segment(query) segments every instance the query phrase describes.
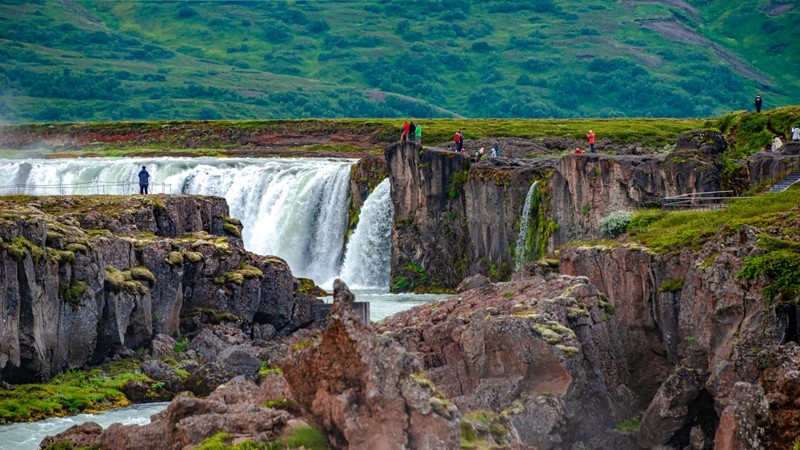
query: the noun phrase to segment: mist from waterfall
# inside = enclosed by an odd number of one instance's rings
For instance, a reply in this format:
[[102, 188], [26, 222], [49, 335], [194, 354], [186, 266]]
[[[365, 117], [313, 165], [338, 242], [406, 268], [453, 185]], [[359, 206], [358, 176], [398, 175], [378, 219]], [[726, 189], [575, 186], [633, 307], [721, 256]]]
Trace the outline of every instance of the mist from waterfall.
[[359, 288], [376, 288], [389, 286], [390, 280], [391, 236], [393, 222], [394, 210], [390, 195], [390, 183], [388, 178], [380, 183], [369, 196], [362, 206], [357, 227], [352, 234], [348, 243], [340, 276], [350, 287]]
[[515, 262], [515, 271], [519, 271], [522, 267], [529, 260], [531, 251], [530, 246], [531, 244], [527, 238], [530, 226], [531, 208], [531, 204], [535, 194], [537, 196], [537, 187], [538, 181], [534, 181], [528, 191], [526, 197], [525, 202], [520, 220], [520, 229], [515, 249], [516, 249]]
[[276, 255], [286, 260], [295, 276], [312, 278], [319, 283], [338, 276], [343, 258], [342, 245], [347, 227], [350, 168], [356, 160], [311, 158], [262, 159], [253, 158], [91, 158], [48, 160], [0, 160], [0, 179], [15, 186], [0, 186], [0, 194], [54, 195], [59, 194], [138, 194], [138, 172], [145, 165], [151, 175], [151, 193], [196, 194], [220, 196], [227, 200], [231, 216], [243, 222], [242, 237], [247, 250], [264, 255]]

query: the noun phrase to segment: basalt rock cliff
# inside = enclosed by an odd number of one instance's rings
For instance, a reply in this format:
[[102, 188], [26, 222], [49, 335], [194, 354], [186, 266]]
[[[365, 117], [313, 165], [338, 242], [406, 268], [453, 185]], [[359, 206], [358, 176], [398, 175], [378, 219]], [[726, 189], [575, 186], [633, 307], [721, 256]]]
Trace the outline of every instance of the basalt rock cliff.
[[[514, 249], [519, 233], [519, 221], [528, 191], [534, 181], [543, 180], [552, 172], [555, 163], [553, 159], [530, 160], [492, 159], [471, 164], [469, 159], [453, 152], [426, 149], [408, 142], [388, 146], [385, 152], [392, 189], [392, 200], [395, 212], [392, 236], [392, 290], [425, 290], [452, 289], [469, 275], [482, 272], [496, 279], [509, 277], [514, 267]], [[537, 215], [544, 212], [536, 210], [533, 214]]]
[[744, 448], [784, 448], [792, 442], [798, 431], [796, 421], [797, 407], [787, 394], [798, 387], [797, 308], [768, 301], [763, 292], [767, 279], [746, 280], [738, 276], [746, 258], [764, 254], [757, 235], [764, 230], [745, 227], [737, 231], [723, 230], [701, 250], [659, 255], [637, 246], [601, 247], [566, 247], [561, 250], [561, 272], [586, 277], [606, 295], [614, 309], [613, 319], [620, 329], [620, 347], [626, 356], [629, 385], [638, 398], [649, 399], [636, 437], [642, 448], [684, 448], [690, 444], [699, 448], [731, 449]]
[[0, 291], [0, 373], [5, 381], [18, 382], [46, 379], [68, 368], [79, 368], [117, 354], [125, 355], [138, 348], [147, 348], [156, 334], [177, 336], [183, 328], [192, 330], [203, 314], [241, 321], [246, 329], [261, 336], [286, 334], [311, 321], [311, 304], [317, 300], [297, 292], [299, 282], [280, 258], [256, 256], [243, 250], [238, 220], [228, 218], [228, 207], [222, 198], [187, 196], [116, 197], [110, 196], [80, 197], [8, 197], [0, 200]]

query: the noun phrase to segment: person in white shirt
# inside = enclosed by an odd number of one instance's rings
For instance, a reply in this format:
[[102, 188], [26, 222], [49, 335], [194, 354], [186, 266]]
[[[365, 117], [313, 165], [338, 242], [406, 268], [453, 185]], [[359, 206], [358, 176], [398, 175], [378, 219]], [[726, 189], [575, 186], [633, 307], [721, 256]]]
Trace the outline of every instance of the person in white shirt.
[[792, 136], [791, 139], [793, 141], [800, 141], [800, 126], [796, 125], [791, 129]]

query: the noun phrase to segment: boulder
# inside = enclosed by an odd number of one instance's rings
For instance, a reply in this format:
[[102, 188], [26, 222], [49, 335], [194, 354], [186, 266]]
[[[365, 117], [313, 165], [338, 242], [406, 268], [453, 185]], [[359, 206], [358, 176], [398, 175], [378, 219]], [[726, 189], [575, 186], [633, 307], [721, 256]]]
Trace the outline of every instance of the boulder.
[[261, 366], [261, 361], [252, 355], [245, 346], [235, 346], [227, 348], [220, 353], [216, 360], [217, 365], [225, 368], [230, 373], [238, 375], [242, 375], [251, 380], [256, 379]]
[[459, 449], [459, 411], [436, 391], [432, 384], [420, 373], [422, 369], [417, 360], [386, 337], [379, 336], [355, 314], [349, 306], [352, 295], [340, 279], [334, 282], [334, 302], [327, 326], [318, 341], [310, 345], [298, 343], [293, 353], [280, 363], [293, 396], [305, 416], [317, 423], [332, 448], [359, 448], [382, 449], [406, 448], [429, 449]]

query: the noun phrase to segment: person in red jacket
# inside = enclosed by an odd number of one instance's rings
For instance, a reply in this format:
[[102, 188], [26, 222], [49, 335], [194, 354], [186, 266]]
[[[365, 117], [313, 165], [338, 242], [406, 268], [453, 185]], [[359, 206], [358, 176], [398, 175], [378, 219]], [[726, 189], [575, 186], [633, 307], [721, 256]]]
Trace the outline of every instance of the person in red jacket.
[[460, 130], [455, 133], [454, 137], [454, 141], [456, 145], [456, 152], [460, 153], [463, 146], [463, 137]]
[[595, 134], [591, 131], [593, 130], [589, 130], [586, 136], [588, 140], [588, 142], [590, 146], [590, 153], [594, 153]]
[[403, 130], [401, 134], [401, 142], [406, 142], [408, 139], [408, 137], [410, 129], [410, 125], [408, 121], [406, 121], [403, 126]]

